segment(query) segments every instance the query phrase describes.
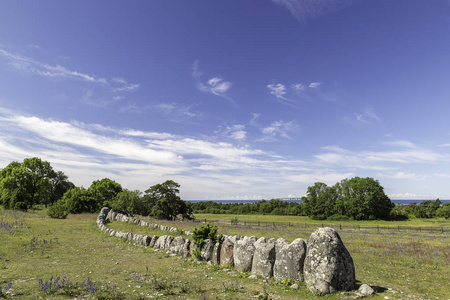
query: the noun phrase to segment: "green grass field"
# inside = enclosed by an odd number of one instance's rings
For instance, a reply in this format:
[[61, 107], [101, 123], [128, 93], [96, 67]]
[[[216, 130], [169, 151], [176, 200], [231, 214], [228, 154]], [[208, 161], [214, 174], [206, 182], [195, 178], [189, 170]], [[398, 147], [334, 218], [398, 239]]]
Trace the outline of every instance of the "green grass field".
[[[2, 290], [0, 297], [18, 299], [195, 299], [267, 299], [267, 294], [273, 299], [344, 299], [340, 293], [324, 296], [312, 294], [303, 286], [298, 290], [290, 290], [282, 283], [262, 279], [252, 280], [245, 277], [249, 274], [243, 274], [155, 251], [149, 248], [139, 247], [105, 235], [95, 225], [96, 214], [71, 215], [65, 220], [48, 219], [43, 211], [24, 213], [1, 210], [0, 215], [0, 286]], [[387, 289], [371, 298], [380, 299], [450, 299], [450, 234], [433, 234], [410, 232], [343, 231], [339, 232], [355, 263], [356, 277], [359, 282]], [[283, 237], [289, 240], [299, 237], [307, 239], [314, 228], [304, 228], [280, 226], [276, 227], [259, 227], [220, 225], [219, 231], [228, 234], [252, 235], [268, 237]], [[160, 235], [169, 233], [130, 224], [111, 222], [108, 227], [128, 232]], [[189, 222], [176, 222], [157, 222], [190, 231], [199, 224]], [[258, 216], [266, 221], [269, 216]], [[237, 216], [223, 216], [231, 219]], [[288, 222], [284, 216], [281, 222]], [[217, 214], [209, 219], [217, 219]], [[203, 215], [197, 218], [209, 218]]]

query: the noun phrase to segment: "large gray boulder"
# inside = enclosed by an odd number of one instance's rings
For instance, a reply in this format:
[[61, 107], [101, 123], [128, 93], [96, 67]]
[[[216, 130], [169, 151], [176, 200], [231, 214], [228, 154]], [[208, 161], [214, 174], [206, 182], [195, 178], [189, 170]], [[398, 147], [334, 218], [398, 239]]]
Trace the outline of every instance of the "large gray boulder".
[[266, 278], [271, 278], [273, 275], [273, 267], [275, 260], [275, 243], [266, 243], [264, 236], [254, 243], [255, 249], [253, 257], [252, 266], [252, 273]]
[[210, 239], [206, 239], [203, 244], [201, 248], [201, 256], [202, 260], [206, 261], [210, 261], [212, 259], [213, 251], [215, 243]]
[[220, 263], [220, 258], [221, 244], [217, 241], [215, 244], [212, 252], [211, 263], [215, 265], [219, 265]]
[[183, 249], [185, 242], [184, 238], [182, 236], [178, 236], [176, 237], [175, 237], [172, 243], [171, 243], [169, 251], [178, 255], [183, 255]]
[[299, 238], [295, 240], [290, 244], [281, 238], [276, 241], [276, 248], [275, 261], [274, 266], [273, 273], [275, 280], [284, 280], [288, 279], [296, 281], [304, 281], [303, 267], [307, 249], [307, 245], [305, 240]]
[[354, 288], [355, 284], [355, 270], [352, 258], [343, 243], [338, 233], [333, 228], [319, 228], [311, 234], [310, 238], [307, 244], [307, 251], [304, 266], [305, 283], [308, 289], [314, 292], [319, 292], [323, 294], [333, 293], [342, 290], [350, 290]]
[[225, 266], [234, 266], [234, 254], [233, 256], [234, 242], [228, 237], [226, 237], [221, 247], [220, 252], [220, 265]]
[[241, 240], [237, 240], [234, 246], [233, 257], [234, 255], [234, 265], [236, 270], [240, 272], [247, 272], [251, 271], [253, 258], [255, 247], [254, 245], [255, 239], [246, 236]]
[[162, 235], [164, 236], [159, 237], [154, 245], [154, 248], [158, 249], [163, 250], [165, 249], [165, 245], [168, 238], [168, 236], [166, 235]]

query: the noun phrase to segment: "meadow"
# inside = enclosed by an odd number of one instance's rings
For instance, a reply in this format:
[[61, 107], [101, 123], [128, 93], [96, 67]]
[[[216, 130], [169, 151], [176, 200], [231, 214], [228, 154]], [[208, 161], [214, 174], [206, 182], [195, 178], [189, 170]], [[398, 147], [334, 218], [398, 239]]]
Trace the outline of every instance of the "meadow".
[[[289, 282], [277, 282], [260, 278], [256, 280], [248, 279], [246, 274], [196, 261], [169, 255], [149, 248], [139, 247], [116, 238], [104, 235], [95, 225], [96, 215], [90, 214], [69, 215], [65, 220], [49, 219], [44, 211], [18, 212], [0, 210], [0, 298], [27, 299], [43, 298], [48, 299], [263, 299], [344, 299], [340, 293], [324, 296], [312, 294], [302, 284], [298, 290], [288, 289]], [[344, 230], [339, 231], [343, 241], [353, 258], [358, 282], [378, 287], [378, 293], [370, 298], [380, 299], [450, 299], [450, 233], [428, 233], [414, 231], [370, 230]], [[226, 234], [252, 235], [277, 238], [282, 237], [290, 241], [298, 237], [307, 239], [315, 227], [285, 226], [252, 226], [219, 224], [219, 232]], [[164, 235], [169, 233], [145, 227], [112, 221], [106, 225], [111, 228], [135, 233]], [[236, 218], [249, 221], [276, 222], [276, 216], [249, 216], [221, 215], [224, 220]], [[199, 223], [185, 222], [158, 221], [142, 218], [149, 222], [167, 225], [184, 230], [192, 230]], [[405, 224], [417, 226], [433, 226], [431, 222], [415, 220]], [[305, 223], [307, 219], [293, 217], [288, 221], [285, 217], [281, 217], [282, 222]], [[218, 215], [197, 215], [198, 219], [218, 219]], [[447, 223], [439, 222], [434, 226], [442, 226]]]

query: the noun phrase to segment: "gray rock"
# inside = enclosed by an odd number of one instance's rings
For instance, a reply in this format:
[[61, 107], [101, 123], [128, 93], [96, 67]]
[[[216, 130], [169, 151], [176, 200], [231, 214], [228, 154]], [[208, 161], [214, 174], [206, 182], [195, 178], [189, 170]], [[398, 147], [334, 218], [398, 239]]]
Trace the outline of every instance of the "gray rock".
[[185, 243], [183, 247], [183, 254], [181, 254], [185, 257], [191, 257], [191, 252], [190, 250], [191, 246], [191, 242], [188, 238], [187, 240], [186, 238]]
[[243, 240], [238, 240], [234, 245], [234, 250], [233, 252], [235, 269], [240, 272], [247, 272], [251, 271], [254, 252], [255, 250], [254, 239], [246, 236]]
[[182, 236], [178, 236], [174, 238], [173, 242], [172, 242], [169, 250], [171, 252], [181, 256], [182, 254], [183, 256], [183, 249], [185, 242], [184, 238]]
[[154, 248], [162, 250], [164, 250], [165, 245], [168, 237], [167, 235], [162, 235], [164, 236], [159, 237], [156, 242], [154, 246]]
[[350, 290], [354, 288], [355, 284], [355, 270], [353, 261], [348, 251], [345, 247], [338, 233], [333, 228], [319, 228], [311, 234], [310, 238], [307, 244], [307, 251], [304, 266], [304, 275], [307, 288], [314, 292], [319, 292], [323, 294], [327, 294], [336, 292], [340, 290]]
[[253, 257], [252, 266], [252, 273], [267, 278], [271, 278], [273, 275], [273, 267], [275, 260], [275, 243], [266, 243], [265, 238], [261, 238], [254, 243], [255, 249]]
[[143, 243], [143, 241], [144, 235], [138, 234], [134, 234], [133, 238], [133, 242], [134, 242], [139, 245], [142, 245]]
[[307, 244], [303, 239], [298, 239], [294, 240], [290, 245], [283, 239], [281, 238], [276, 241], [275, 246], [276, 251], [275, 256], [275, 261], [273, 271], [273, 275], [276, 280], [284, 280], [288, 279], [296, 281], [304, 281], [303, 266], [306, 254]]
[[202, 260], [209, 261], [213, 258], [212, 257], [214, 246], [214, 242], [210, 239], [206, 239], [203, 244], [201, 250], [201, 256]]
[[218, 242], [216, 242], [213, 249], [212, 254], [211, 262], [215, 265], [219, 265], [220, 263], [220, 258], [221, 244]]
[[259, 278], [255, 275], [253, 274], [248, 277], [250, 279], [255, 279]]
[[299, 284], [295, 283], [291, 285], [290, 288], [293, 289], [299, 289]]
[[359, 293], [365, 296], [374, 294], [375, 292], [373, 288], [366, 284], [363, 284], [359, 287], [358, 292]]
[[226, 237], [221, 247], [220, 252], [220, 265], [225, 266], [233, 266], [234, 264], [234, 254], [233, 256], [234, 243], [230, 238]]
[[174, 239], [174, 237], [172, 236], [167, 236], [166, 242], [165, 242], [163, 250], [169, 251], [167, 250], [169, 250]]
[[153, 248], [153, 246], [154, 248], [157, 241], [159, 238], [159, 236], [155, 235], [153, 235], [153, 237], [151, 239], [149, 246]]

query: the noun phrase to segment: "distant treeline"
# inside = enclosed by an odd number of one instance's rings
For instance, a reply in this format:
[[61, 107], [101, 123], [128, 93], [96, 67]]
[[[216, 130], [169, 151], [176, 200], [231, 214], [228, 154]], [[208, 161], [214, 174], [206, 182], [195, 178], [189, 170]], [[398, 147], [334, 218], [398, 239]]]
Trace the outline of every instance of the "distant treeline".
[[384, 192], [383, 188], [378, 181], [371, 178], [363, 178], [355, 177], [351, 179], [345, 179], [332, 186], [328, 186], [324, 183], [318, 182], [308, 188], [306, 196], [302, 197], [302, 203], [282, 201], [277, 199], [273, 199], [269, 201], [264, 200], [252, 203], [222, 203], [210, 201], [206, 202], [194, 202], [191, 206], [194, 213], [231, 214], [256, 214], [289, 215], [307, 216], [315, 220], [332, 220], [336, 221], [355, 220], [373, 220], [377, 219], [394, 220], [403, 220], [411, 218], [428, 218], [441, 217], [450, 218], [450, 203], [442, 204], [441, 200], [431, 201], [424, 201], [419, 204], [411, 203], [407, 205], [399, 204], [395, 205]]
[[107, 178], [93, 181], [87, 189], [75, 186], [62, 171], [54, 171], [49, 162], [34, 157], [25, 159], [21, 162], [12, 162], [0, 171], [0, 204], [7, 209], [26, 210], [39, 205], [49, 206], [47, 213], [53, 218], [64, 218], [70, 213], [98, 212], [103, 206], [108, 206], [119, 212], [131, 215], [148, 215], [158, 219], [193, 218], [192, 213], [235, 214], [262, 214], [307, 216], [318, 221], [327, 219], [335, 221], [385, 219], [393, 220], [406, 219], [413, 217], [419, 218], [450, 217], [450, 203], [443, 204], [439, 199], [432, 201], [424, 201], [419, 204], [413, 203], [406, 205], [399, 204], [395, 205], [387, 196], [378, 181], [372, 178], [358, 178], [345, 179], [330, 187], [324, 183], [318, 182], [308, 188], [306, 196], [302, 197], [302, 203], [283, 201], [276, 199], [251, 203], [220, 203], [211, 201], [192, 203], [184, 201], [178, 196], [180, 185], [171, 180], [152, 186], [142, 194], [139, 190], [134, 191], [123, 189], [119, 183]]
[[302, 203], [282, 201], [277, 199], [272, 199], [269, 201], [263, 200], [251, 203], [223, 203], [211, 201], [203, 202], [193, 202], [191, 206], [194, 213], [226, 214], [261, 214], [284, 215], [302, 215]]

